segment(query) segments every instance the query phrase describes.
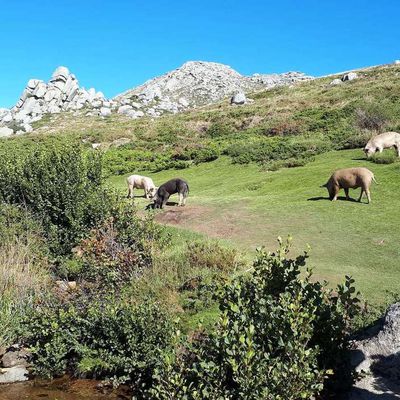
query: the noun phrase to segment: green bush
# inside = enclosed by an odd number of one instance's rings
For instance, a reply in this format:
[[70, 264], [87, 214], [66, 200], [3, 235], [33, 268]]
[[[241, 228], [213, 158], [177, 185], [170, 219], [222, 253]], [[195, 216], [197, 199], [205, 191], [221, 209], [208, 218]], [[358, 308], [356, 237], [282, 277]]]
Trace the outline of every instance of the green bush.
[[322, 392], [328, 375], [333, 374], [333, 380], [346, 385], [350, 382], [347, 353], [351, 321], [358, 311], [358, 299], [354, 297], [353, 279], [347, 278], [345, 284], [338, 287], [335, 293], [325, 285], [311, 280], [311, 272], [307, 271], [305, 278], [300, 277], [301, 267], [306, 264], [307, 253], [294, 259], [287, 259], [289, 242], [273, 254], [259, 250], [251, 275], [237, 277], [223, 289], [219, 302], [221, 317], [214, 331], [209, 334], [201, 334], [191, 341], [180, 340], [181, 346], [177, 352], [164, 354], [164, 365], [157, 373], [157, 384], [152, 388], [151, 395], [159, 399], [259, 399], [284, 400], [315, 397]]
[[208, 128], [206, 132], [209, 137], [213, 138], [217, 138], [221, 137], [228, 136], [236, 130], [228, 123], [225, 123], [220, 121], [216, 121], [211, 124]]
[[234, 163], [245, 164], [251, 162], [256, 162], [266, 164], [279, 160], [300, 159], [304, 160], [318, 154], [328, 151], [332, 148], [330, 141], [325, 139], [298, 137], [272, 137], [263, 139], [249, 140], [235, 143], [229, 146], [225, 151], [226, 154], [232, 157]]
[[153, 267], [153, 250], [161, 248], [168, 242], [168, 237], [164, 236], [161, 226], [155, 224], [151, 215], [142, 218], [138, 216], [135, 208], [130, 204], [122, 203], [111, 211], [112, 216], [96, 229], [92, 231], [90, 237], [82, 241], [79, 248], [80, 254], [75, 261], [80, 263], [69, 265], [70, 269], [76, 267], [76, 274], [74, 278], [91, 283], [91, 287], [97, 291], [108, 290], [126, 285], [134, 278], [140, 276], [144, 270]]
[[219, 288], [224, 283], [228, 280], [231, 275], [239, 270], [244, 264], [236, 250], [221, 246], [217, 241], [196, 241], [187, 243], [187, 247], [183, 255], [186, 264], [186, 273], [188, 276], [185, 280], [179, 287], [179, 291], [183, 297], [182, 305], [185, 311], [191, 313], [207, 309], [214, 305]]
[[17, 332], [21, 320], [42, 293], [48, 290], [50, 279], [47, 261], [47, 248], [42, 236], [40, 224], [34, 220], [27, 210], [15, 206], [1, 205], [0, 210], [0, 328], [0, 347], [6, 347], [16, 342], [17, 338]]
[[62, 142], [58, 144], [41, 144], [37, 146], [32, 146], [24, 152], [19, 152], [18, 148], [9, 150], [2, 148], [0, 152], [0, 199], [7, 203], [23, 205], [42, 221], [49, 244], [54, 254], [66, 254], [84, 235], [91, 228], [95, 226], [109, 214], [109, 209], [112, 203], [112, 198], [103, 185], [102, 176], [102, 163], [101, 154], [97, 152], [86, 152], [81, 146], [67, 142]]
[[394, 163], [398, 161], [398, 158], [397, 151], [390, 150], [386, 150], [381, 153], [376, 153], [369, 159], [373, 162], [377, 164], [390, 164]]
[[390, 114], [388, 109], [387, 109], [386, 105], [373, 103], [375, 104], [365, 104], [355, 110], [354, 114], [354, 118], [355, 124], [359, 129], [364, 130], [368, 130], [376, 132], [382, 131], [388, 122], [390, 118]]
[[187, 244], [186, 257], [190, 268], [194, 268], [214, 270], [225, 273], [231, 273], [238, 269], [241, 264], [239, 260], [237, 251], [236, 250], [223, 247], [216, 242], [196, 241]]
[[76, 376], [85, 377], [108, 378], [116, 384], [126, 382], [132, 382], [138, 390], [144, 391], [151, 383], [155, 368], [160, 365], [159, 353], [170, 346], [172, 327], [169, 317], [159, 305], [148, 302], [137, 305], [110, 297], [94, 298], [90, 299], [78, 296], [71, 301], [62, 303], [53, 298], [41, 303], [25, 318], [21, 333], [25, 344], [32, 351], [33, 370], [36, 375], [47, 377], [59, 376], [68, 372]]
[[312, 157], [311, 157], [307, 159], [305, 158], [290, 158], [285, 160], [281, 160], [273, 161], [263, 164], [263, 170], [270, 171], [276, 171], [282, 168], [293, 168], [303, 166], [305, 165], [313, 159]]

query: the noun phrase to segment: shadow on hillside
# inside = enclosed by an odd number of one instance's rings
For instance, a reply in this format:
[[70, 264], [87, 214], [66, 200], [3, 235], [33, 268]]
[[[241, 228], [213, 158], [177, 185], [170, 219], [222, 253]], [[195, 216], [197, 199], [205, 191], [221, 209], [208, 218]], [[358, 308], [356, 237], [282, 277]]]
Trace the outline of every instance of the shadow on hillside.
[[[307, 201], [316, 201], [323, 200], [332, 201], [327, 197], [319, 196], [317, 197], [308, 198]], [[352, 198], [351, 197], [348, 201], [345, 196], [340, 196], [336, 199], [342, 201], [359, 202], [356, 199]]]

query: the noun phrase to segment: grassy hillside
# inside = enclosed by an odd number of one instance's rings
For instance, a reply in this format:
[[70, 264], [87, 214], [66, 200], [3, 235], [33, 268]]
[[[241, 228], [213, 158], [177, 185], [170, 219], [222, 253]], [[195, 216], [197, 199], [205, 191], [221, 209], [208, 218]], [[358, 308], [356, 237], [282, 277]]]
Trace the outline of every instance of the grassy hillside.
[[[361, 150], [333, 151], [318, 157], [304, 167], [280, 170], [275, 172], [263, 172], [257, 165], [240, 166], [231, 164], [228, 157], [181, 171], [142, 172], [152, 177], [157, 185], [174, 176], [186, 178], [190, 185], [190, 195], [187, 208], [169, 207], [157, 215], [158, 221], [226, 240], [252, 257], [257, 246], [264, 245], [269, 249], [274, 249], [277, 236], [293, 235], [295, 251], [303, 249], [308, 244], [312, 247], [311, 265], [315, 268], [316, 276], [334, 283], [341, 281], [344, 275], [352, 275], [356, 280], [358, 286], [368, 300], [380, 303], [384, 301], [387, 294], [385, 290], [400, 292], [398, 262], [400, 251], [398, 246], [400, 211], [400, 189], [398, 183], [400, 164], [378, 165], [364, 160]], [[335, 168], [365, 166], [373, 171], [379, 184], [372, 187], [372, 204], [344, 201], [344, 192], [336, 203], [328, 201], [326, 188], [319, 188], [328, 178]], [[126, 190], [125, 177], [116, 176], [109, 180], [124, 194]], [[135, 202], [142, 208], [149, 202], [139, 196]], [[358, 189], [349, 193], [352, 198], [357, 199], [360, 193]], [[142, 196], [140, 189], [135, 195]], [[171, 198], [172, 204], [178, 198]]]
[[172, 167], [185, 168], [192, 164], [215, 159], [220, 154], [229, 155], [235, 163], [257, 162], [263, 164], [266, 169], [274, 169], [282, 165], [302, 165], [314, 155], [331, 150], [361, 147], [371, 135], [382, 130], [400, 130], [400, 68], [397, 64], [360, 71], [358, 79], [335, 86], [328, 85], [334, 77], [328, 77], [298, 84], [292, 87], [281, 87], [248, 96], [255, 101], [245, 106], [233, 107], [226, 102], [175, 115], [166, 116], [155, 120], [148, 118], [132, 120], [120, 115], [113, 115], [109, 118], [78, 116], [71, 113], [49, 116], [37, 123], [38, 132], [61, 135], [65, 134], [85, 139], [90, 142], [101, 142], [106, 147], [116, 140], [124, 137], [132, 142], [108, 152], [108, 167], [111, 173], [122, 174], [135, 169], [160, 170]]
[[[388, 290], [398, 297], [400, 286], [398, 267], [399, 251], [400, 190], [398, 183], [400, 164], [390, 149], [374, 160], [366, 160], [360, 148], [370, 136], [385, 129], [400, 129], [400, 66], [386, 66], [362, 71], [357, 80], [330, 87], [331, 77], [253, 94], [254, 102], [239, 108], [223, 103], [160, 119], [129, 120], [117, 115], [107, 119], [80, 116], [69, 113], [48, 117], [38, 123], [38, 133], [0, 141], [0, 217], [6, 268], [0, 271], [0, 325], [6, 326], [0, 334], [0, 346], [20, 342], [31, 348], [34, 373], [48, 377], [66, 374], [111, 379], [115, 385], [128, 382], [139, 398], [187, 398], [186, 393], [194, 393], [193, 398], [243, 397], [240, 393], [278, 393], [280, 397], [297, 397], [302, 386], [302, 397], [310, 398], [352, 382], [345, 355], [351, 334], [374, 319], [388, 300]], [[151, 176], [158, 185], [177, 175], [188, 180], [191, 193], [186, 207], [175, 207], [176, 197], [161, 211], [146, 210], [148, 203], [137, 190], [134, 202], [125, 199], [127, 173], [140, 173]], [[380, 185], [372, 186], [372, 204], [347, 201], [328, 202], [326, 189], [320, 188], [335, 169], [362, 165], [372, 169]], [[281, 242], [277, 253], [255, 252], [257, 246], [275, 250], [277, 237], [294, 236], [294, 247]], [[375, 306], [372, 310], [359, 307], [356, 288]], [[315, 275], [308, 280], [304, 266], [313, 266]], [[105, 153], [92, 149], [90, 143], [101, 142]], [[300, 254], [310, 244], [312, 258]], [[22, 270], [29, 275], [28, 281], [21, 279]], [[234, 378], [221, 383], [221, 376]], [[357, 199], [359, 190], [350, 194]]]

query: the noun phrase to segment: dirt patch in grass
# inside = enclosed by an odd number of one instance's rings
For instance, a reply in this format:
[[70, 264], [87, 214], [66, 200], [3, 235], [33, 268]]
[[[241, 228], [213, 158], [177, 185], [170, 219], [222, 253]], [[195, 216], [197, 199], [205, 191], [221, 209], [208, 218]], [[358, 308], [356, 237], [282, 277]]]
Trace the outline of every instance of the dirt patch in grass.
[[176, 206], [167, 206], [163, 212], [158, 214], [155, 218], [157, 222], [168, 225], [188, 227], [192, 222], [201, 220], [205, 216], [209, 215], [212, 209], [208, 207], [199, 206], [195, 206], [191, 205], [191, 206], [180, 207]]
[[236, 240], [242, 240], [251, 232], [245, 227], [253, 225], [248, 223], [250, 219], [255, 219], [254, 215], [251, 215], [246, 209], [232, 207], [233, 210], [220, 209], [219, 207], [194, 205], [190, 205], [185, 207], [180, 207], [174, 206], [167, 208], [155, 218], [157, 222], [168, 225], [177, 226], [195, 231], [206, 235], [213, 238]]

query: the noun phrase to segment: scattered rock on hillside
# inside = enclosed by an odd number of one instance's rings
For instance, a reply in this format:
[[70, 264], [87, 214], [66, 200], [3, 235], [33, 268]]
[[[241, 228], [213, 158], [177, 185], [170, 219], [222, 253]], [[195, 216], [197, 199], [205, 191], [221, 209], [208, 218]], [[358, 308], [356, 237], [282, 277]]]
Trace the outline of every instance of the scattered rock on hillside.
[[353, 364], [358, 372], [365, 371], [366, 375], [359, 381], [355, 385], [349, 397], [351, 400], [355, 400], [388, 398], [400, 398], [400, 303], [395, 303], [388, 310], [381, 326], [376, 327], [378, 331], [376, 334], [369, 338], [356, 342], [356, 349], [353, 356]]
[[24, 349], [18, 345], [14, 345], [8, 348], [0, 348], [0, 384], [9, 383], [19, 382], [28, 380], [29, 373], [27, 369], [28, 365], [27, 357], [29, 357], [29, 353]]
[[29, 373], [26, 367], [16, 366], [17, 367], [5, 368], [0, 368], [0, 384], [1, 384], [13, 383], [26, 381], [30, 378], [28, 377]]
[[348, 73], [342, 76], [342, 80], [343, 82], [348, 81], [350, 81], [356, 79], [358, 77], [357, 73], [353, 72], [349, 72], [351, 73]]
[[230, 103], [232, 105], [242, 105], [246, 103], [247, 101], [246, 95], [242, 92], [238, 92], [231, 98]]
[[27, 359], [28, 355], [27, 351], [18, 347], [13, 346], [2, 356], [1, 361], [1, 363], [4, 368], [9, 368], [17, 366], [22, 366], [27, 367], [28, 365]]
[[344, 82], [340, 79], [337, 78], [335, 79], [329, 83], [331, 84], [329, 85], [339, 85], [343, 83]]
[[13, 129], [9, 128], [5, 126], [1, 127], [0, 128], [0, 137], [5, 137], [10, 136], [14, 133]]
[[100, 115], [104, 117], [110, 116], [111, 114], [111, 109], [107, 107], [101, 107], [100, 110]]

